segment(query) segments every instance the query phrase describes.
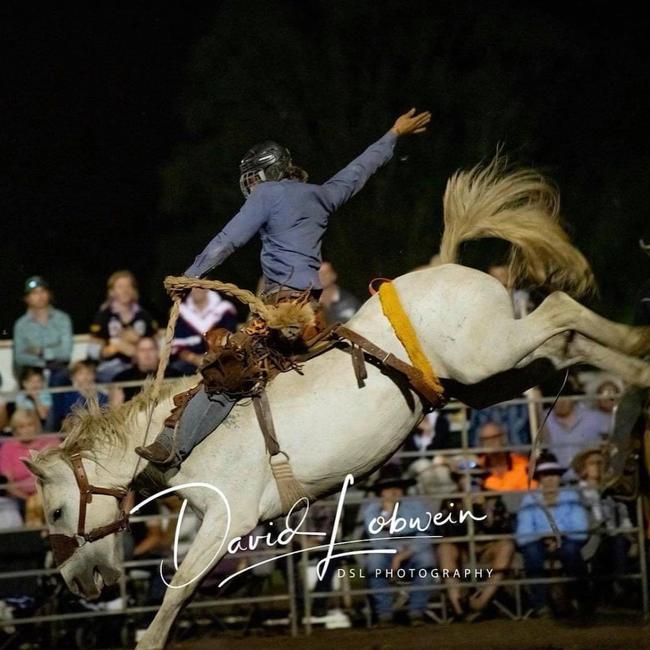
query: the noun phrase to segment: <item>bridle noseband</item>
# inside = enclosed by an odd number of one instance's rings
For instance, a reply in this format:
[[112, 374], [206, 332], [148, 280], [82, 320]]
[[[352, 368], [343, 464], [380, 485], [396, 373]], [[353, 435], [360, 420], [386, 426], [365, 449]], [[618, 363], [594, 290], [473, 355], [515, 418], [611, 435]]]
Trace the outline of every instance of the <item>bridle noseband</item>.
[[[50, 534], [49, 538], [52, 548], [55, 563], [59, 567], [71, 557], [75, 551], [87, 542], [91, 543], [114, 533], [121, 532], [128, 529], [129, 523], [129, 516], [128, 511], [133, 500], [134, 493], [130, 490], [107, 488], [94, 486], [89, 483], [81, 455], [77, 453], [70, 456], [70, 460], [75, 478], [80, 492], [79, 514], [76, 535]], [[97, 527], [86, 533], [85, 526], [87, 505], [92, 502], [92, 495], [100, 495], [113, 496], [118, 500], [120, 510], [118, 519], [106, 525]]]

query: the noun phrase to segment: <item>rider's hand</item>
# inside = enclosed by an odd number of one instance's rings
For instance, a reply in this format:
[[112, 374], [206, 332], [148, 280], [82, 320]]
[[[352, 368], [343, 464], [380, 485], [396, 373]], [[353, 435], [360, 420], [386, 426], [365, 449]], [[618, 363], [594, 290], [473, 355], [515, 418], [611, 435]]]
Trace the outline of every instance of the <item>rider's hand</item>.
[[399, 136], [422, 132], [426, 131], [426, 126], [430, 121], [431, 117], [431, 113], [427, 111], [415, 115], [416, 108], [412, 108], [411, 110], [397, 118], [391, 130], [394, 133]]

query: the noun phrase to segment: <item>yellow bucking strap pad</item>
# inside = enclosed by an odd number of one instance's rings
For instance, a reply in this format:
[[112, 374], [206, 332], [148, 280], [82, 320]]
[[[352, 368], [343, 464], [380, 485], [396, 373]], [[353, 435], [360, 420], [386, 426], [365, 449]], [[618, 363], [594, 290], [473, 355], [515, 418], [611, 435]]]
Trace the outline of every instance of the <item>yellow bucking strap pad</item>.
[[439, 395], [443, 394], [444, 390], [421, 346], [411, 322], [402, 305], [396, 289], [392, 282], [383, 282], [380, 287], [378, 292], [384, 315], [390, 322], [398, 338], [406, 350], [412, 365], [421, 371], [427, 384]]

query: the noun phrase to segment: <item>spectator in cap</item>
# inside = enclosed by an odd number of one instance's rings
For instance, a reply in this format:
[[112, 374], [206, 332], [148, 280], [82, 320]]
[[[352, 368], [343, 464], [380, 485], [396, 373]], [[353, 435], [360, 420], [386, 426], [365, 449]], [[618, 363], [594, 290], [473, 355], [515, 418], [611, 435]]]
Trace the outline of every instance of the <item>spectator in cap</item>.
[[139, 295], [135, 277], [128, 269], [114, 272], [109, 278], [107, 284], [107, 298], [98, 311], [90, 327], [91, 341], [89, 348], [89, 357], [99, 362], [97, 369], [97, 379], [101, 382], [111, 382], [115, 375], [131, 366], [137, 341], [144, 336], [152, 337], [156, 332], [157, 325], [149, 313], [138, 304]]
[[26, 313], [14, 323], [13, 340], [14, 368], [18, 377], [25, 367], [36, 367], [44, 370], [49, 384], [55, 386], [68, 384], [67, 367], [71, 358], [73, 343], [73, 333], [71, 320], [69, 315], [51, 306], [52, 295], [49, 286], [41, 276], [32, 276], [25, 282], [24, 297], [27, 308]]
[[[444, 580], [448, 586], [448, 596], [455, 616], [462, 617], [469, 621], [474, 621], [482, 615], [510, 568], [515, 549], [512, 539], [503, 539], [474, 542], [478, 563], [494, 570], [486, 583], [468, 598], [464, 598], [459, 580], [453, 577], [453, 573], [469, 563], [469, 542], [442, 542], [437, 546], [440, 569], [450, 571], [450, 576]], [[456, 481], [455, 491], [463, 493], [465, 497], [445, 499], [439, 509], [442, 515], [451, 515], [453, 522], [459, 522], [460, 510], [472, 511], [473, 535], [511, 535], [513, 531], [512, 518], [500, 496], [485, 497], [480, 494], [471, 494], [481, 490], [486, 471], [475, 456], [451, 458], [449, 462], [452, 475]], [[468, 519], [460, 523], [448, 523], [439, 527], [437, 532], [444, 537], [463, 537], [469, 534]]]
[[630, 532], [633, 527], [626, 504], [603, 494], [603, 478], [604, 460], [603, 451], [599, 448], [590, 448], [578, 454], [573, 460], [572, 467], [579, 479], [579, 491], [589, 516], [589, 529], [591, 533], [588, 544], [592, 548], [591, 552], [585, 551], [587, 557], [593, 556], [592, 562], [593, 572], [602, 577], [607, 576], [612, 578], [610, 596], [616, 598], [622, 595], [625, 591], [618, 579], [627, 572], [629, 551], [631, 544]]
[[[391, 586], [390, 570], [394, 576], [398, 569], [414, 569], [413, 585], [418, 586], [430, 585], [433, 579], [430, 570], [419, 574], [418, 569], [431, 569], [434, 565], [434, 558], [431, 540], [423, 536], [430, 535], [430, 531], [422, 531], [417, 525], [418, 520], [423, 525], [431, 519], [431, 513], [420, 498], [405, 498], [406, 489], [416, 482], [412, 479], [403, 479], [399, 467], [390, 463], [381, 468], [379, 478], [370, 488], [379, 498], [367, 504], [362, 513], [366, 533], [364, 537], [390, 537], [389, 526], [394, 509], [398, 505], [398, 516], [406, 520], [406, 525], [401, 531], [394, 534], [395, 537], [411, 536], [424, 537], [420, 539], [380, 540], [373, 547], [397, 550], [397, 554], [370, 554], [365, 556], [367, 581], [371, 589], [383, 589]], [[416, 625], [421, 623], [430, 595], [429, 590], [411, 591], [408, 606], [408, 613], [411, 623]], [[381, 626], [391, 623], [394, 594], [384, 592], [371, 595], [378, 621]], [[387, 523], [379, 532], [369, 530], [372, 521], [381, 515]]]
[[[586, 510], [576, 490], [561, 487], [561, 478], [566, 469], [559, 464], [556, 457], [548, 451], [539, 456], [533, 476], [540, 482], [540, 491], [530, 492], [524, 496], [517, 518], [516, 540], [523, 557], [526, 574], [533, 579], [543, 577], [545, 560], [555, 558], [560, 560], [566, 573], [579, 580], [575, 589], [575, 594], [579, 601], [584, 601], [586, 595], [585, 584], [587, 569], [581, 551], [588, 537], [588, 519]], [[544, 616], [548, 614], [547, 597], [547, 585], [540, 583], [530, 585], [531, 604], [537, 615]]]

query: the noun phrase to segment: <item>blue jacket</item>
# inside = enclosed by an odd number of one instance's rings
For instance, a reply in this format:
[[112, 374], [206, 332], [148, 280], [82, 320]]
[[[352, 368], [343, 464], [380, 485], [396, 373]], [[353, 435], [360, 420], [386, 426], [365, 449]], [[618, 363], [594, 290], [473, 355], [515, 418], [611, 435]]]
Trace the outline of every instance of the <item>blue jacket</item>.
[[[588, 516], [577, 492], [571, 489], [561, 489], [555, 505], [548, 507], [558, 529], [563, 536], [579, 541], [585, 541], [588, 536]], [[554, 534], [546, 513], [540, 504], [542, 499], [541, 492], [527, 493], [523, 499], [517, 517], [516, 540], [520, 546]]]
[[191, 277], [201, 277], [226, 260], [228, 256], [259, 232], [262, 240], [261, 264], [267, 285], [275, 284], [299, 290], [321, 288], [317, 273], [321, 263], [321, 243], [331, 215], [361, 189], [372, 174], [391, 159], [397, 136], [390, 131], [322, 186], [293, 180], [269, 181], [256, 184], [240, 211], [207, 246], [184, 273]]

